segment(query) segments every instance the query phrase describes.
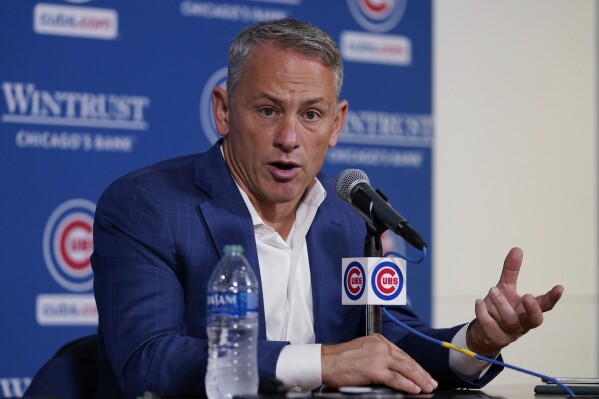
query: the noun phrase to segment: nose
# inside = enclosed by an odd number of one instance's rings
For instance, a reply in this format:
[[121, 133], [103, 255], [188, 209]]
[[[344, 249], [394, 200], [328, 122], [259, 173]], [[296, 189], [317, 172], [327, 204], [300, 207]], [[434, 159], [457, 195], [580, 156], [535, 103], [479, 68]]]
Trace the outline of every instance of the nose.
[[275, 137], [275, 141], [274, 145], [279, 148], [285, 152], [290, 152], [299, 147], [300, 143], [298, 128], [299, 128], [297, 119], [291, 116], [289, 117], [283, 118], [277, 130]]

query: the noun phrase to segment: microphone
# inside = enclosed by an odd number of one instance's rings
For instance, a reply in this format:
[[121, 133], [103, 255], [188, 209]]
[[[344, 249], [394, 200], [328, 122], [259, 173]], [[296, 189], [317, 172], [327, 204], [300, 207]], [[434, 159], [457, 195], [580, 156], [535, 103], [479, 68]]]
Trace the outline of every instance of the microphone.
[[376, 230], [382, 227], [385, 227], [400, 236], [416, 248], [421, 250], [427, 247], [427, 243], [419, 235], [399, 213], [392, 208], [384, 194], [378, 189], [375, 191], [370, 185], [368, 177], [362, 170], [356, 169], [346, 169], [339, 174], [335, 181], [335, 188], [337, 196], [341, 201], [351, 204], [358, 213], [365, 219], [368, 224]]

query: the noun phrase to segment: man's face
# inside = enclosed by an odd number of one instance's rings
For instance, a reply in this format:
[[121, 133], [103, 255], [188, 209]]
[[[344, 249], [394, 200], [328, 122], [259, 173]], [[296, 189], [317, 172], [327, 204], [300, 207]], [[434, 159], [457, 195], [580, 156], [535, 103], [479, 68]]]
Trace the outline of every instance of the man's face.
[[337, 104], [333, 72], [318, 61], [292, 51], [282, 50], [270, 45], [265, 45], [255, 49], [248, 62], [234, 94], [235, 98], [233, 104], [225, 91], [219, 88], [215, 89], [213, 95], [216, 124], [221, 135], [225, 137], [224, 146], [225, 157], [237, 181], [252, 200], [264, 204], [277, 204], [298, 201], [308, 187], [312, 184], [324, 161], [328, 147], [335, 146], [347, 113], [347, 101]]

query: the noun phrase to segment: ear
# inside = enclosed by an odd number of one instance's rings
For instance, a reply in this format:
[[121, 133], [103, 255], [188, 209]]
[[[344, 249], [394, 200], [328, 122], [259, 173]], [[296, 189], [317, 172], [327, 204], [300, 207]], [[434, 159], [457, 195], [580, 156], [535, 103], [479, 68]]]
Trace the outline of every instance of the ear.
[[342, 100], [337, 104], [337, 108], [333, 124], [333, 132], [330, 136], [328, 146], [331, 147], [335, 147], [343, 129], [347, 115], [349, 105], [346, 100]]
[[217, 129], [219, 134], [224, 137], [229, 133], [229, 113], [228, 94], [226, 90], [218, 86], [213, 89], [212, 96], [213, 112], [215, 123]]

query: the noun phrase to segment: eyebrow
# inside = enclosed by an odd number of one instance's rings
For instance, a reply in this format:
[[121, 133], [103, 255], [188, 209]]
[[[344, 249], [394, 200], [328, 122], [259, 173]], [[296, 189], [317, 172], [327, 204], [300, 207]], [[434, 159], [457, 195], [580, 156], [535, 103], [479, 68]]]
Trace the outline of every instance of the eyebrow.
[[[250, 97], [251, 101], [253, 102], [257, 101], [261, 99], [266, 99], [270, 101], [279, 106], [283, 105], [283, 100], [267, 93], [261, 92], [263, 93], [257, 93], [251, 96]], [[323, 104], [327, 104], [326, 98], [322, 97], [315, 97], [317, 98], [312, 98], [302, 102], [302, 105], [308, 106], [321, 103]]]

